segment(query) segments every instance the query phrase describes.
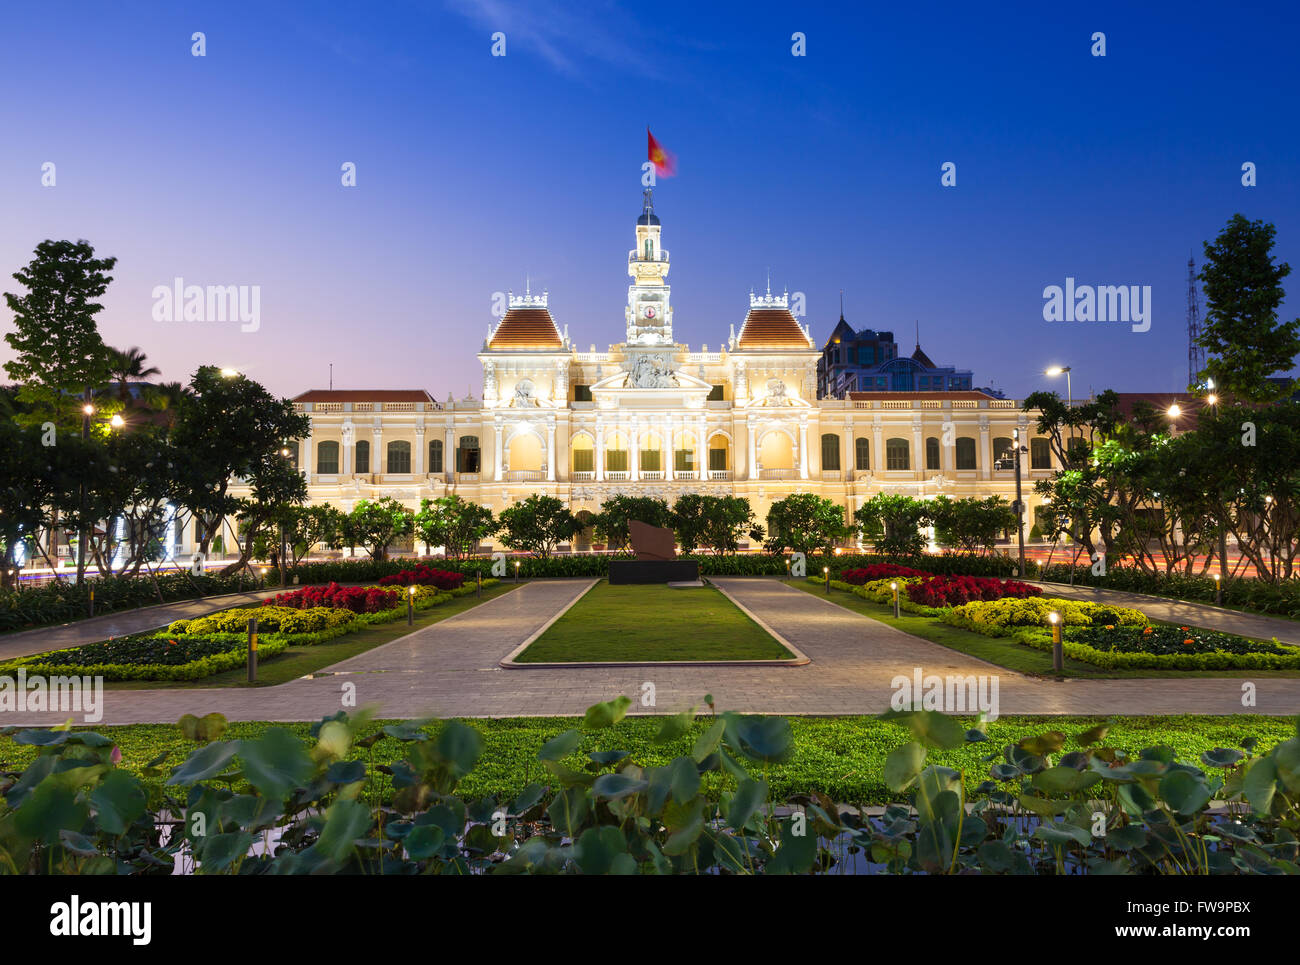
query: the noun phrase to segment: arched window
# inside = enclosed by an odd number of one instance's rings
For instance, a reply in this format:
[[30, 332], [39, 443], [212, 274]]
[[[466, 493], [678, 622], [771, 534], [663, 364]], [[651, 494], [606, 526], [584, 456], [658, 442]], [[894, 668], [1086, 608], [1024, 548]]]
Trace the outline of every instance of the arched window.
[[1033, 438], [1030, 443], [1031, 469], [1038, 470], [1051, 470], [1051, 452], [1048, 440], [1041, 438]]
[[428, 473], [442, 473], [444, 470], [444, 440], [434, 439], [429, 442], [428, 465]]
[[406, 474], [411, 472], [411, 447], [409, 442], [403, 441], [394, 441], [387, 444], [387, 465], [386, 472], [390, 474]]
[[627, 472], [629, 468], [628, 452], [626, 439], [622, 435], [616, 434], [606, 440], [605, 470], [609, 472]]
[[594, 473], [594, 457], [595, 451], [590, 437], [584, 434], [575, 437], [572, 444], [573, 472], [578, 473]]
[[840, 470], [840, 442], [838, 434], [826, 433], [821, 435], [821, 466], [823, 470], [834, 471]]
[[869, 440], [864, 437], [859, 437], [855, 439], [855, 466], [858, 471], [870, 471], [871, 467], [870, 462], [870, 447]]
[[289, 441], [285, 446], [289, 451], [288, 459], [291, 466], [295, 469], [299, 469], [300, 455], [300, 443], [297, 441]]
[[359, 474], [366, 474], [370, 472], [370, 441], [361, 440], [355, 443], [355, 447], [356, 465], [355, 472]]
[[929, 471], [937, 471], [941, 469], [941, 456], [940, 443], [938, 437], [928, 437], [925, 444], [926, 448], [926, 469]]
[[728, 463], [728, 441], [726, 436], [716, 435], [708, 440], [708, 470], [713, 471], [725, 471], [729, 468]]
[[641, 436], [639, 443], [639, 470], [649, 472], [656, 472], [662, 470], [661, 448], [658, 436], [651, 434]]
[[891, 438], [886, 441], [886, 468], [893, 471], [910, 470], [910, 447], [908, 441], [902, 438]]
[[958, 437], [955, 443], [955, 469], [960, 470], [973, 470], [977, 469], [975, 440], [971, 437]]
[[1006, 437], [994, 437], [992, 444], [993, 457], [996, 469], [1014, 470], [1015, 446], [1013, 439]]
[[478, 438], [474, 436], [461, 436], [458, 442], [456, 472], [475, 473], [480, 472], [481, 460], [481, 455]]
[[333, 475], [339, 473], [339, 461], [340, 447], [337, 441], [322, 441], [317, 448], [317, 463], [316, 470], [317, 474]]

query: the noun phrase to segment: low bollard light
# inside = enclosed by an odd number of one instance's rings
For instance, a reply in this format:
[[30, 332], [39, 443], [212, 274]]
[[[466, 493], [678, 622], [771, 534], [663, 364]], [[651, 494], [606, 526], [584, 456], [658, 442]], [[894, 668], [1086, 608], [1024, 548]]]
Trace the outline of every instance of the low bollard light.
[[258, 617], [253, 617], [248, 620], [247, 628], [248, 636], [247, 665], [247, 679], [250, 684], [256, 682], [257, 664], [258, 634]]
[[515, 574], [515, 582], [519, 583], [520, 565], [521, 565], [519, 560], [514, 560]]
[[476, 572], [477, 590], [477, 595], [480, 599], [482, 596], [482, 576], [481, 572]]
[[890, 585], [893, 592], [893, 614], [895, 618], [900, 618], [900, 612], [899, 585], [897, 581], [892, 581]]
[[829, 568], [824, 566], [825, 593], [826, 592], [828, 596], [830, 592], [830, 587]]
[[1057, 611], [1052, 611], [1047, 615], [1051, 627], [1053, 650], [1053, 667], [1055, 671], [1063, 671], [1063, 658], [1061, 616]]
[[1221, 606], [1222, 604], [1222, 590], [1221, 575], [1217, 573], [1211, 575], [1215, 582], [1215, 597], [1216, 605]]
[[95, 593], [93, 585], [89, 587], [89, 617], [94, 617], [94, 599]]
[[409, 587], [408, 598], [408, 625], [413, 625], [413, 605], [417, 587], [413, 585]]

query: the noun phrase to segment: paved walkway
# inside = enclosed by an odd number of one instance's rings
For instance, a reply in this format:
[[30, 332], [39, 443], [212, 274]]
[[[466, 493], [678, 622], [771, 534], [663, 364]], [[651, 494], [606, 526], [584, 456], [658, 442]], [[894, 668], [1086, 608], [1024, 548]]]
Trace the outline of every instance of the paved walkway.
[[1300, 622], [1157, 596], [1099, 588], [1033, 581], [1026, 581], [1042, 587], [1046, 595], [1090, 602], [1107, 603], [1139, 609], [1153, 619], [1163, 622], [1221, 631], [1259, 639], [1277, 638], [1279, 642], [1300, 645]]
[[0, 636], [0, 661], [56, 649], [64, 649], [166, 626], [175, 620], [195, 618], [214, 611], [244, 604], [254, 604], [281, 591], [276, 589], [212, 596], [122, 611], [54, 626], [35, 628]]
[[[1242, 712], [1242, 678], [1143, 679], [1050, 681], [1016, 674], [905, 633], [771, 578], [720, 578], [716, 581], [805, 652], [813, 662], [803, 667], [670, 667], [501, 669], [496, 663], [590, 585], [587, 579], [536, 581], [312, 676], [270, 688], [106, 692], [103, 724], [174, 721], [185, 713], [223, 712], [230, 720], [314, 720], [339, 710], [355, 691], [355, 706], [373, 706], [381, 717], [466, 716], [497, 717], [581, 714], [589, 705], [624, 693], [634, 700], [634, 713], [676, 712], [712, 693], [717, 707], [754, 713], [807, 714], [876, 714], [888, 708], [893, 678], [899, 675], [987, 675], [998, 680], [1001, 714], [1070, 714], [1091, 716], [1153, 714], [1230, 714]], [[1256, 679], [1257, 703], [1249, 712], [1286, 716], [1300, 712], [1300, 677]], [[55, 723], [67, 714], [4, 714], [0, 723]], [[655, 685], [656, 704], [645, 708], [639, 701], [645, 682]]]

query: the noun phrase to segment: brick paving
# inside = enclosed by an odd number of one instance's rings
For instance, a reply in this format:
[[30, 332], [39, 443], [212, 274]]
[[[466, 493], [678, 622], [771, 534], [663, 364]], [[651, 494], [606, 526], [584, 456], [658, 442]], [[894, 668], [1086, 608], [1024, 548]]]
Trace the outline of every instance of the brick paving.
[[[624, 694], [634, 699], [634, 713], [676, 712], [712, 693], [717, 707], [754, 713], [807, 714], [873, 714], [888, 709], [892, 679], [920, 668], [925, 675], [996, 675], [1002, 714], [1136, 715], [1141, 714], [1229, 714], [1243, 712], [1284, 715], [1300, 713], [1300, 678], [1257, 678], [1257, 706], [1243, 709], [1240, 678], [1187, 678], [1052, 681], [1014, 673], [907, 634], [771, 578], [717, 578], [717, 582], [807, 654], [813, 662], [803, 667], [639, 667], [502, 669], [497, 662], [591, 584], [586, 579], [538, 581], [346, 661], [312, 677], [268, 688], [107, 692], [103, 724], [173, 721], [185, 713], [221, 712], [233, 720], [312, 720], [338, 711], [354, 687], [356, 706], [372, 706], [382, 717], [465, 716], [495, 717], [581, 714], [590, 704]], [[10, 713], [0, 723], [54, 723], [67, 715]], [[639, 704], [645, 683], [655, 685], [654, 707]]]

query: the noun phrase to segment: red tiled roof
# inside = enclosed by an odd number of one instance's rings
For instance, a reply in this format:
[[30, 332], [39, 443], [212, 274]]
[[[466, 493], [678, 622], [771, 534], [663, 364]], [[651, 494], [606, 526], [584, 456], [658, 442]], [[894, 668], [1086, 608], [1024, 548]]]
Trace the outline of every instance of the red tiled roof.
[[563, 338], [547, 308], [510, 308], [494, 333], [488, 346], [488, 350], [541, 349], [563, 349]]
[[736, 346], [738, 351], [783, 348], [811, 349], [812, 345], [808, 337], [789, 310], [784, 308], [750, 308], [737, 339]]
[[313, 389], [294, 397], [291, 401], [298, 403], [339, 402], [429, 402], [435, 401], [427, 391], [418, 389], [404, 390], [387, 389], [343, 390], [328, 390]]

